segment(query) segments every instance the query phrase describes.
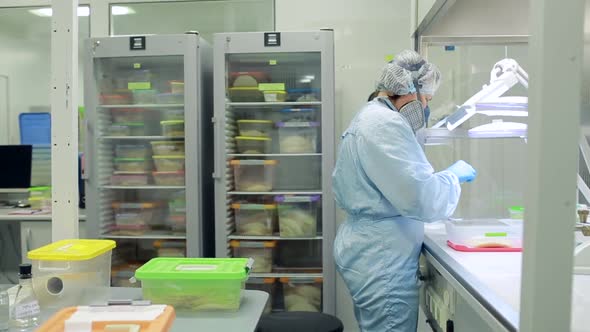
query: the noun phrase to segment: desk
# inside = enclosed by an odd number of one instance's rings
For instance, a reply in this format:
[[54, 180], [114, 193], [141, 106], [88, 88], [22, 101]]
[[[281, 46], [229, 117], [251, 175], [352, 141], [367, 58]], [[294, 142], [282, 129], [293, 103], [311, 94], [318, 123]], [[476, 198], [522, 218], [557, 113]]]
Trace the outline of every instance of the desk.
[[[14, 212], [24, 209], [12, 208], [0, 208], [0, 221], [51, 221], [52, 216], [49, 214], [19, 215], [11, 214], [9, 213]], [[85, 210], [81, 209], [79, 212], [79, 220], [82, 221], [86, 220]]]
[[[254, 331], [262, 314], [269, 295], [261, 291], [245, 290], [242, 294], [242, 301], [239, 311], [235, 312], [210, 312], [186, 314], [184, 313], [178, 313], [173, 325], [171, 332], [185, 332], [189, 331], [210, 332], [245, 332]], [[110, 288], [111, 299], [142, 299], [141, 289], [137, 288]], [[41, 316], [41, 320], [45, 321], [51, 317], [57, 310], [43, 310]], [[16, 332], [16, 330], [10, 330], [10, 332]]]

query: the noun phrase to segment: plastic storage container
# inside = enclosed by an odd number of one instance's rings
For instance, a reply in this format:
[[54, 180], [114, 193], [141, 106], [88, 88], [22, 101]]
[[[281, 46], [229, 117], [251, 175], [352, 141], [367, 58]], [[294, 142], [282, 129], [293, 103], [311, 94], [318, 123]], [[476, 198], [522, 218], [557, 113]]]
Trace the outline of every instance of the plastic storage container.
[[184, 109], [167, 109], [163, 111], [162, 116], [163, 120], [167, 121], [176, 120], [184, 120], [184, 118], [185, 114]]
[[111, 177], [111, 185], [130, 186], [146, 186], [149, 182], [148, 172], [124, 172], [118, 171], [113, 173]]
[[266, 83], [270, 81], [268, 74], [264, 72], [230, 72], [230, 78], [231, 86], [236, 87], [254, 87], [258, 88], [258, 83]]
[[[111, 257], [112, 250], [117, 245], [111, 240], [94, 240], [72, 239], [59, 241], [28, 252], [28, 258], [32, 261], [33, 269], [33, 286], [36, 294], [42, 306], [63, 307], [80, 303], [82, 296], [91, 289], [107, 289], [110, 285]], [[98, 292], [108, 298], [109, 292]], [[96, 301], [109, 300], [100, 298], [92, 298]]]
[[146, 172], [151, 170], [151, 163], [148, 159], [144, 158], [114, 158], [115, 168], [117, 171], [132, 172]]
[[173, 233], [181, 235], [186, 233], [186, 215], [184, 214], [178, 214], [174, 215], [170, 215], [167, 220], [167, 224], [170, 229]]
[[286, 101], [287, 97], [287, 93], [284, 91], [264, 91], [264, 98], [265, 102], [282, 102]]
[[238, 120], [237, 122], [239, 130], [240, 136], [253, 137], [269, 137], [273, 128], [273, 122], [269, 120]]
[[184, 102], [184, 94], [174, 93], [164, 93], [156, 95], [156, 102], [159, 104], [183, 104]]
[[449, 220], [445, 223], [448, 239], [452, 244], [474, 248], [522, 248], [522, 233], [523, 229], [521, 221], [511, 222], [508, 220], [484, 219], [474, 220], [458, 220]]
[[128, 93], [123, 93], [119, 94], [101, 94], [99, 98], [100, 98], [100, 103], [103, 105], [127, 105], [131, 104], [131, 95]]
[[269, 273], [272, 271], [274, 252], [277, 245], [277, 241], [245, 241], [231, 240], [230, 245], [233, 249], [233, 256], [237, 258], [251, 258], [255, 261], [252, 266], [252, 272], [261, 273]]
[[138, 122], [140, 123], [116, 123], [110, 126], [108, 131], [109, 135], [116, 136], [141, 136], [145, 135], [145, 127], [144, 123]]
[[[173, 306], [166, 306], [162, 313], [152, 320], [145, 320], [145, 317], [135, 315], [141, 315], [151, 307], [142, 306], [140, 311], [137, 307], [127, 306], [111, 306], [109, 307], [69, 307], [61, 310], [55, 314], [47, 321], [35, 331], [38, 332], [61, 332], [66, 331], [65, 324], [79, 311], [83, 311], [83, 314], [94, 311], [103, 315], [109, 312], [113, 313], [113, 319], [96, 321], [86, 320], [80, 320], [78, 317], [76, 321], [80, 325], [87, 325], [90, 332], [129, 332], [133, 331], [150, 332], [170, 332], [175, 318], [175, 312]], [[137, 326], [137, 330], [133, 330], [134, 326]]]
[[323, 280], [320, 278], [280, 278], [280, 281], [283, 287], [284, 303], [286, 311], [297, 311], [320, 312], [322, 309], [322, 284]]
[[175, 80], [171, 80], [173, 81], [169, 81], [170, 86], [170, 90], [172, 94], [184, 94], [184, 90], [185, 84], [183, 81]]
[[135, 276], [142, 284], [143, 298], [149, 300], [156, 304], [165, 303], [173, 306], [176, 310], [189, 311], [224, 310], [238, 311], [240, 304], [241, 294], [249, 273], [249, 259], [213, 258], [154, 258], [137, 270]]
[[297, 88], [293, 89], [287, 89], [287, 92], [289, 96], [289, 100], [292, 101], [319, 101], [320, 99], [320, 89], [316, 88]]
[[134, 104], [155, 104], [156, 102], [156, 96], [158, 92], [157, 91], [152, 89], [147, 89], [149, 90], [133, 90], [133, 100]]
[[170, 156], [175, 155], [180, 155], [184, 156], [185, 152], [185, 146], [184, 142], [180, 141], [155, 141], [151, 142], [153, 154], [156, 155], [166, 155]]
[[138, 144], [117, 144], [115, 147], [115, 153], [116, 157], [123, 158], [144, 158], [149, 155], [149, 151], [146, 145]]
[[234, 170], [234, 176], [235, 188], [237, 191], [256, 192], [267, 192], [272, 190], [274, 183], [275, 169], [278, 162], [275, 160], [232, 160], [230, 163]]
[[316, 109], [303, 107], [299, 107], [297, 108], [285, 108], [280, 111], [282, 118], [286, 121], [294, 121], [305, 122], [314, 121], [316, 118]]
[[316, 153], [318, 145], [317, 142], [319, 122], [277, 122], [276, 126], [279, 128], [279, 148], [281, 153]]
[[262, 92], [258, 90], [258, 87], [234, 87], [229, 89], [229, 97], [232, 102], [260, 102], [264, 101], [264, 96]]
[[165, 186], [185, 186], [185, 171], [178, 171], [176, 172], [153, 172], [154, 181], [156, 185]]
[[138, 108], [119, 108], [117, 109], [111, 109], [111, 116], [112, 114], [113, 123], [124, 123], [145, 122], [145, 110]]
[[270, 153], [272, 145], [272, 140], [268, 137], [256, 137], [239, 136], [235, 137], [237, 148], [239, 153], [248, 154], [266, 154]]
[[317, 230], [318, 208], [320, 200], [320, 195], [312, 196], [276, 196], [275, 201], [278, 205], [278, 213], [279, 231], [281, 237], [312, 237], [317, 236]]
[[153, 158], [156, 169], [159, 172], [179, 172], [184, 170], [185, 166], [185, 155], [172, 155], [168, 156], [154, 155]]
[[273, 227], [276, 223], [276, 214], [277, 206], [274, 204], [237, 204], [231, 204], [234, 210], [236, 226], [236, 234], [241, 235], [261, 236], [266, 235], [272, 235], [273, 231]]
[[113, 202], [112, 207], [115, 214], [115, 219], [117, 226], [128, 226], [132, 225], [136, 226], [141, 225], [150, 225], [161, 224], [162, 208], [162, 204], [158, 202], [144, 202], [140, 203], [118, 202]]
[[183, 120], [169, 120], [165, 121], [161, 121], [162, 130], [162, 134], [165, 136], [172, 137], [184, 137], [185, 133], [185, 121]]
[[276, 282], [277, 278], [249, 278], [246, 284], [246, 289], [251, 290], [257, 290], [265, 292], [269, 294], [269, 297], [264, 310], [263, 314], [270, 314], [272, 310], [275, 297]]

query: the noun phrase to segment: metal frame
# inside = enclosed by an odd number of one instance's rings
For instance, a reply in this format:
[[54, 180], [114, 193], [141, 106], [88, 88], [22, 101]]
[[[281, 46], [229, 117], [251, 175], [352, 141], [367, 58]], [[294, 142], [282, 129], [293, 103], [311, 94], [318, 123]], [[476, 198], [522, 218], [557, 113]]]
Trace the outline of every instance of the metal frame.
[[229, 240], [226, 233], [227, 209], [226, 156], [226, 135], [225, 131], [226, 111], [226, 54], [257, 53], [321, 52], [322, 88], [321, 108], [322, 118], [322, 221], [323, 289], [323, 308], [326, 313], [335, 314], [336, 310], [336, 274], [333, 256], [333, 244], [336, 232], [336, 216], [335, 203], [332, 191], [332, 173], [335, 161], [335, 120], [334, 55], [334, 34], [332, 30], [324, 30], [309, 32], [281, 32], [282, 46], [264, 48], [263, 43], [263, 33], [223, 33], [215, 35], [214, 91], [215, 111], [214, 121], [215, 127], [215, 170], [213, 174], [215, 179], [216, 235], [216, 257], [226, 257], [228, 253], [228, 244]]
[[78, 208], [79, 194], [77, 177], [73, 175], [78, 173], [78, 37], [77, 0], [54, 0], [52, 4], [53, 12], [52, 22], [51, 55], [51, 121], [53, 125], [51, 130], [52, 142], [51, 174], [52, 178], [52, 240], [55, 241], [63, 239], [78, 238], [78, 224], [79, 216]]
[[428, 53], [427, 51], [429, 46], [460, 45], [509, 45], [528, 44], [530, 36], [528, 35], [471, 35], [457, 36], [435, 35], [429, 36], [416, 36], [417, 43], [416, 51], [423, 55], [424, 57], [428, 58]]
[[185, 150], [186, 193], [187, 207], [186, 215], [187, 219], [187, 256], [192, 257], [203, 256], [206, 252], [205, 244], [202, 240], [208, 230], [213, 235], [213, 230], [203, 227], [203, 223], [212, 219], [213, 212], [210, 194], [213, 190], [212, 183], [208, 178], [211, 174], [212, 162], [209, 157], [213, 153], [207, 150], [207, 146], [212, 139], [212, 130], [208, 124], [212, 116], [211, 95], [206, 86], [211, 84], [211, 46], [196, 34], [186, 34], [182, 35], [146, 35], [146, 44], [150, 45], [147, 50], [129, 52], [129, 37], [111, 37], [90, 39], [85, 47], [89, 56], [85, 62], [85, 101], [88, 117], [87, 130], [88, 134], [86, 171], [88, 175], [87, 186], [87, 200], [97, 203], [88, 205], [88, 229], [90, 237], [100, 237], [100, 187], [98, 176], [98, 160], [94, 160], [99, 155], [98, 139], [98, 124], [97, 109], [98, 101], [95, 77], [94, 62], [96, 58], [166, 56], [183, 56], [185, 90], [198, 92], [185, 94], [185, 145], [197, 148]]

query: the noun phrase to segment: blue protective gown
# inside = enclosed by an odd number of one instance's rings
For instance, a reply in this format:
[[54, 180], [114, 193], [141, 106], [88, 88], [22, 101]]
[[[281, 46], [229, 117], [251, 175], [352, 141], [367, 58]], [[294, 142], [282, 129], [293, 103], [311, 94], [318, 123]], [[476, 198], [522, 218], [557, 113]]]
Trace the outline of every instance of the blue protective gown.
[[343, 135], [338, 158], [333, 176], [333, 185], [337, 204], [348, 213], [347, 221], [340, 226], [334, 245], [334, 256], [338, 271], [343, 278], [353, 299], [357, 321], [364, 332], [416, 331], [417, 325], [419, 286], [417, 275], [424, 232], [423, 222], [431, 222], [447, 218], [452, 215], [458, 203], [461, 189], [457, 176], [448, 171], [434, 172], [409, 125], [397, 111], [391, 109], [379, 100], [372, 100], [359, 112]]

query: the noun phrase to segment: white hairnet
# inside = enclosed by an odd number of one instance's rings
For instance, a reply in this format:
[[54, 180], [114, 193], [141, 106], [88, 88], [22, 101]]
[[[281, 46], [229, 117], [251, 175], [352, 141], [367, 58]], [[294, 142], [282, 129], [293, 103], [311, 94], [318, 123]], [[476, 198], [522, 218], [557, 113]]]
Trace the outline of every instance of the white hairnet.
[[397, 95], [401, 96], [416, 92], [410, 71], [406, 70], [395, 63], [388, 63], [383, 68], [376, 86], [377, 91], [385, 91], [389, 95]]
[[398, 54], [392, 62], [411, 72], [413, 80], [418, 84], [419, 92], [423, 94], [434, 95], [434, 94], [440, 85], [441, 74], [438, 68], [433, 64], [426, 61], [421, 55], [414, 51], [410, 50], [404, 50]]

